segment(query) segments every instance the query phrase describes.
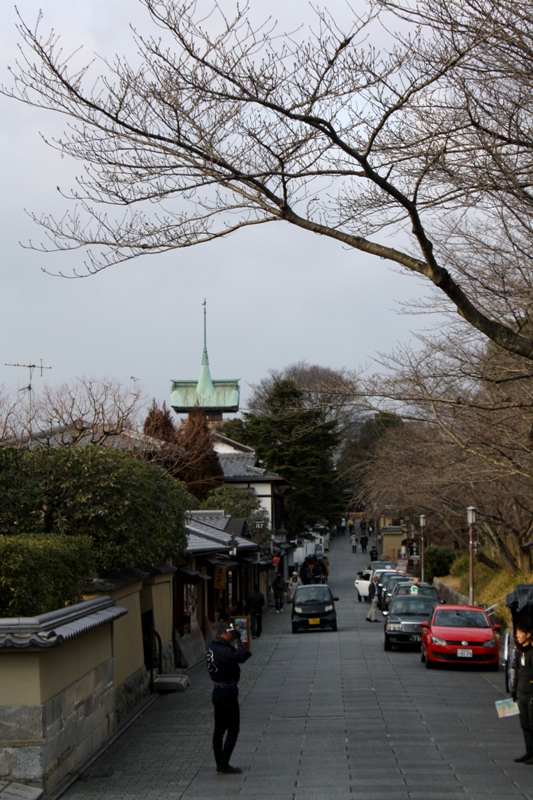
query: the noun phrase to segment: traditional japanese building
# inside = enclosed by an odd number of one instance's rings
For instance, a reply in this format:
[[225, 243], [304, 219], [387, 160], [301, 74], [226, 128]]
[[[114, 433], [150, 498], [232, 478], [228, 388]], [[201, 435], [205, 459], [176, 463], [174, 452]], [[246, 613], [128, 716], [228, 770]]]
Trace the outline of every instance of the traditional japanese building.
[[199, 380], [172, 380], [171, 389], [171, 406], [178, 413], [189, 412], [195, 408], [203, 409], [207, 423], [217, 423], [222, 421], [224, 412], [229, 413], [238, 411], [240, 394], [239, 379], [213, 380], [210, 373], [206, 335], [206, 304], [204, 300], [204, 345]]

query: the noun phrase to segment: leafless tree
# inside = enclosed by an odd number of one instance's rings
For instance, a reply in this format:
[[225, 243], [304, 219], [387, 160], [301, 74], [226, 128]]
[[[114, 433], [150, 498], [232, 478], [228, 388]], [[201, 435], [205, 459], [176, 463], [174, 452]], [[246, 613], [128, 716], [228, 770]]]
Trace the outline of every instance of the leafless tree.
[[101, 444], [109, 438], [119, 436], [125, 432], [135, 430], [142, 401], [141, 391], [136, 388], [132, 390], [112, 379], [97, 380], [89, 378], [81, 378], [70, 384], [64, 384], [56, 388], [46, 388], [40, 396], [36, 405], [36, 419], [38, 420], [42, 437], [46, 438], [48, 431], [56, 431], [52, 436], [59, 439], [61, 443], [81, 443]]
[[416, 509], [436, 521], [435, 526], [459, 542], [458, 531], [464, 539], [465, 508], [472, 504], [478, 508], [480, 528], [502, 562], [509, 567], [531, 568], [530, 542], [533, 538], [533, 373], [529, 361], [469, 335], [466, 324], [451, 327], [447, 334], [425, 340], [423, 348], [398, 352], [383, 362], [390, 371], [368, 382], [366, 389], [380, 408], [399, 412], [406, 422], [403, 427], [390, 430], [377, 444], [360, 473], [359, 491], [367, 495], [367, 501], [382, 506], [387, 503], [404, 510]]
[[275, 382], [286, 379], [292, 380], [303, 395], [302, 400], [305, 407], [321, 410], [324, 421], [336, 420], [338, 424], [337, 431], [341, 437], [347, 434], [359, 420], [361, 403], [357, 399], [358, 376], [355, 372], [344, 369], [334, 369], [299, 361], [280, 370], [270, 369], [268, 376], [252, 387], [252, 393], [248, 403], [249, 410], [253, 413], [263, 413], [267, 407], [267, 400]]
[[[533, 360], [533, 338], [517, 308], [529, 318], [533, 298], [530, 264], [533, 244], [531, 226], [533, 148], [531, 136], [533, 9], [525, 0], [376, 0], [365, 18], [355, 18], [352, 27], [343, 31], [328, 12], [318, 12], [310, 35], [279, 34], [270, 23], [254, 28], [238, 6], [232, 19], [216, 1], [207, 11], [203, 0], [143, 0], [158, 34], [135, 33], [139, 65], [135, 67], [119, 56], [102, 63], [102, 75], [95, 77], [92, 63], [81, 67], [63, 52], [57, 36], [21, 21], [22, 57], [13, 70], [14, 84], [3, 91], [26, 103], [64, 113], [70, 122], [66, 134], [51, 144], [86, 166], [69, 197], [76, 206], [59, 219], [49, 215], [35, 217], [48, 237], [43, 249], [86, 249], [89, 273], [146, 253], [157, 253], [210, 241], [246, 227], [280, 220], [386, 260], [426, 278], [433, 287], [433, 301], [459, 313], [470, 325], [508, 351]], [[399, 16], [403, 33], [395, 34], [388, 50], [379, 51], [371, 44], [386, 26], [395, 31]]]

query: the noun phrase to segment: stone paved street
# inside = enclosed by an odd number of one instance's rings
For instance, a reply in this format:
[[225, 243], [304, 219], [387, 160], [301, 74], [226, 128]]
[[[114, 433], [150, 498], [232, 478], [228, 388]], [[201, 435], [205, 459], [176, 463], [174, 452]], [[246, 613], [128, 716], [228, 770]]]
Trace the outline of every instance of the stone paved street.
[[232, 762], [245, 770], [241, 776], [217, 776], [210, 744], [212, 721], [209, 679], [203, 664], [190, 671], [191, 688], [182, 694], [162, 696], [95, 762], [64, 796], [69, 800], [202, 800], [232, 796], [250, 800], [377, 800], [502, 800], [533, 797], [533, 768], [511, 761], [524, 750], [517, 718], [499, 720], [493, 702], [503, 696], [503, 675], [453, 670], [424, 670], [418, 653], [399, 651], [384, 653], [382, 625], [365, 623], [366, 604], [356, 602], [353, 582], [356, 570], [367, 564], [366, 556], [352, 554], [348, 535], [334, 540], [329, 554], [331, 565], [330, 586], [338, 597], [339, 632], [291, 633], [289, 609], [266, 617], [264, 635], [254, 645], [254, 657], [242, 668], [241, 695], [242, 716], [240, 736]]

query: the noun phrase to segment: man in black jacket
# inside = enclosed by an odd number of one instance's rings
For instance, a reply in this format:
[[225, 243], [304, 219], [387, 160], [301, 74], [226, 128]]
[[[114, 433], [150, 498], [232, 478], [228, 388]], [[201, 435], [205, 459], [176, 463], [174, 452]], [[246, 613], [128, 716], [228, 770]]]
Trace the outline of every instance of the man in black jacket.
[[528, 622], [517, 623], [515, 635], [517, 643], [516, 666], [512, 695], [513, 699], [518, 702], [521, 726], [525, 742], [526, 751], [524, 755], [514, 759], [514, 761], [533, 765], [533, 663], [532, 628]]
[[214, 706], [214, 720], [213, 747], [218, 774], [242, 774], [242, 769], [230, 765], [229, 761], [237, 740], [240, 728], [240, 712], [238, 700], [238, 684], [240, 677], [240, 664], [248, 660], [253, 654], [242, 645], [239, 631], [231, 625], [227, 627], [220, 627], [206, 654], [208, 670], [213, 683], [212, 701]]
[[260, 592], [258, 584], [254, 584], [254, 590], [249, 594], [246, 607], [251, 619], [251, 632], [253, 640], [261, 636], [262, 628], [262, 624], [263, 608], [265, 604], [265, 599], [263, 593]]

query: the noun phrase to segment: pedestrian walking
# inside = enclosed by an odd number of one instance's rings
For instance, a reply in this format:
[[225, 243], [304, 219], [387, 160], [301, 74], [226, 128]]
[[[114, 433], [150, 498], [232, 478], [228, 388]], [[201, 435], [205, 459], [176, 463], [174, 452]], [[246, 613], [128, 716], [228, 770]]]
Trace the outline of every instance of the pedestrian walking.
[[213, 750], [217, 766], [217, 774], [242, 774], [241, 768], [230, 766], [230, 760], [240, 731], [240, 712], [238, 700], [238, 684], [240, 677], [240, 664], [248, 660], [253, 654], [242, 645], [240, 632], [231, 625], [222, 624], [206, 653], [208, 671], [213, 683], [212, 701], [214, 708]]
[[370, 551], [369, 556], [370, 554], [370, 561], [376, 561], [378, 558], [378, 552], [375, 546], [373, 546]]
[[348, 531], [350, 535], [354, 532], [354, 530], [355, 524], [353, 519], [349, 517], [348, 521], [347, 526], [348, 524]]
[[340, 523], [340, 529], [341, 535], [345, 535], [346, 533], [347, 526], [347, 522], [345, 517], [342, 517]]
[[323, 581], [323, 572], [318, 560], [315, 559], [312, 568], [311, 573], [312, 571], [313, 582], [316, 584], [321, 584]]
[[246, 606], [247, 613], [250, 615], [251, 633], [253, 639], [260, 638], [262, 631], [262, 626], [263, 608], [265, 604], [265, 599], [263, 593], [260, 592], [258, 584], [255, 584], [252, 592], [249, 594]]
[[515, 635], [517, 646], [517, 653], [515, 674], [512, 692], [513, 699], [518, 703], [520, 724], [524, 738], [526, 751], [523, 755], [514, 759], [515, 762], [533, 765], [533, 663], [532, 626], [527, 622], [517, 624]]
[[308, 558], [305, 558], [303, 563], [300, 569], [299, 576], [303, 585], [309, 585], [313, 582], [312, 579], [312, 575], [310, 566]]
[[321, 559], [321, 560], [325, 567], [326, 571], [326, 576], [329, 577], [330, 567], [330, 563], [328, 557], [324, 554]]
[[285, 581], [280, 572], [279, 571], [276, 575], [272, 584], [272, 588], [274, 593], [275, 605], [276, 613], [281, 613], [283, 609], [286, 586]]
[[362, 554], [367, 552], [368, 538], [366, 534], [362, 534], [360, 540], [362, 550]]
[[297, 571], [294, 571], [291, 576], [289, 580], [289, 597], [290, 601], [292, 601], [296, 590], [302, 583]]
[[352, 553], [356, 553], [357, 549], [358, 539], [354, 532], [351, 534], [350, 540], [352, 547]]
[[375, 574], [369, 584], [368, 597], [371, 604], [370, 608], [369, 613], [366, 618], [366, 621], [373, 622], [380, 622], [376, 619], [377, 611], [377, 605], [378, 601], [377, 590], [377, 586], [378, 576]]

